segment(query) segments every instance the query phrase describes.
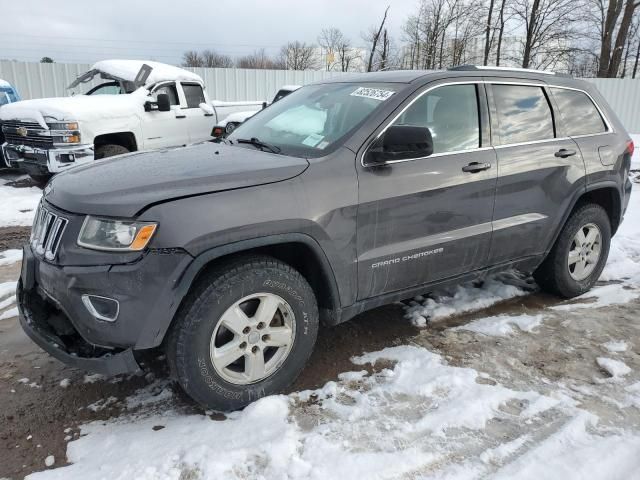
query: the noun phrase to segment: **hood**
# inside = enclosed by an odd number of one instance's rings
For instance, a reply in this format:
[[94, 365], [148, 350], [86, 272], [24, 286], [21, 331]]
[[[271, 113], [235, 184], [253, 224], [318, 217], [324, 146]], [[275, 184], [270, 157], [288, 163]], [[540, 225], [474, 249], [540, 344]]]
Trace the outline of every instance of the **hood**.
[[94, 121], [103, 119], [128, 118], [132, 115], [139, 115], [144, 104], [148, 99], [148, 92], [142, 88], [132, 93], [124, 95], [83, 95], [29, 100], [21, 101], [7, 105], [0, 110], [0, 120], [28, 120], [38, 122], [43, 128], [47, 128], [45, 118], [49, 117], [56, 121]]
[[130, 218], [149, 205], [178, 198], [254, 186], [283, 181], [301, 174], [309, 165], [306, 159], [273, 154], [253, 149], [208, 142], [192, 146], [125, 155], [98, 161], [92, 164], [75, 168], [55, 176], [45, 188], [46, 200], [61, 209], [77, 213]]

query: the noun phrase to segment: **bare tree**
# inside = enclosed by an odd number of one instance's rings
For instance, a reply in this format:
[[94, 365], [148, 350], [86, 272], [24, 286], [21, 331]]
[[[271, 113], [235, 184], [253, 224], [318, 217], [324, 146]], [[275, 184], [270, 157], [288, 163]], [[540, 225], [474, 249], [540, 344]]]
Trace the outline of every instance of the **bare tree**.
[[483, 65], [488, 65], [488, 61], [491, 47], [492, 32], [493, 26], [493, 12], [494, 8], [495, 0], [489, 0], [488, 10], [486, 22], [485, 33], [485, 39], [483, 61]]
[[230, 56], [218, 53], [214, 50], [204, 50], [201, 54], [202, 62], [204, 67], [213, 68], [231, 68], [234, 66], [234, 62]]
[[278, 58], [273, 58], [268, 55], [264, 49], [258, 49], [251, 54], [238, 58], [235, 65], [239, 68], [250, 69], [284, 69], [285, 67], [284, 63]]
[[294, 42], [290, 42], [282, 47], [280, 56], [285, 65], [287, 70], [306, 70], [316, 68], [316, 47], [303, 42], [295, 41]]
[[502, 0], [499, 12], [498, 19], [498, 38], [496, 44], [496, 66], [500, 66], [502, 45], [505, 30], [506, 22], [505, 8], [508, 0]]
[[365, 39], [371, 42], [371, 46], [367, 66], [367, 72], [373, 71], [374, 63], [374, 58], [376, 54], [378, 47], [387, 17], [390, 6], [386, 7], [383, 18], [377, 30], [373, 28]]
[[522, 47], [522, 68], [549, 68], [566, 59], [570, 51], [569, 43], [577, 34], [575, 22], [578, 3], [574, 0], [514, 0], [513, 9], [516, 17], [524, 24], [525, 36]]
[[183, 60], [182, 65], [186, 67], [203, 67], [203, 59], [197, 51], [191, 50], [183, 53]]
[[327, 71], [331, 70], [338, 64], [337, 53], [345, 40], [343, 33], [338, 28], [329, 28], [323, 29], [318, 37], [318, 43], [322, 50], [325, 57], [325, 67]]
[[[635, 11], [640, 4], [639, 0], [607, 0], [602, 0], [595, 5], [600, 7], [598, 11], [601, 16], [600, 20], [601, 26], [601, 41], [599, 59], [598, 77], [617, 77], [622, 59], [623, 53]], [[615, 44], [612, 42], [615, 36]]]

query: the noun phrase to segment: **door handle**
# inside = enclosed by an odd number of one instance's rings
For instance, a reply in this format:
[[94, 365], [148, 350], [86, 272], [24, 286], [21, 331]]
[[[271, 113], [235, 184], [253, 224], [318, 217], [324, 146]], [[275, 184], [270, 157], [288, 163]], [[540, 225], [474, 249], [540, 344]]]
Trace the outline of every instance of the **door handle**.
[[473, 162], [461, 168], [463, 172], [472, 173], [476, 173], [481, 171], [490, 169], [491, 167], [491, 163], [485, 163]]
[[561, 158], [565, 158], [576, 155], [577, 151], [570, 149], [565, 149], [563, 148], [561, 149], [555, 153], [555, 157]]

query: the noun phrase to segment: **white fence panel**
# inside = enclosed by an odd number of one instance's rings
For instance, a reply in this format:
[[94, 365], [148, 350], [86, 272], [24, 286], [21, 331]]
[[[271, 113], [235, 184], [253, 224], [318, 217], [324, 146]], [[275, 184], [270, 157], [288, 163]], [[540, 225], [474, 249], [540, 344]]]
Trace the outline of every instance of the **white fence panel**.
[[[301, 85], [337, 75], [341, 72], [265, 70], [192, 68], [204, 79], [210, 98], [227, 101], [261, 101], [270, 99], [282, 85], [293, 84]], [[0, 78], [8, 81], [16, 86], [24, 99], [60, 96], [66, 96], [70, 94], [66, 87], [79, 75], [91, 67], [87, 64], [48, 64], [7, 61], [0, 61]], [[585, 79], [595, 84], [614, 110], [629, 132], [640, 133], [640, 80], [624, 79]], [[96, 83], [83, 87], [83, 92]]]

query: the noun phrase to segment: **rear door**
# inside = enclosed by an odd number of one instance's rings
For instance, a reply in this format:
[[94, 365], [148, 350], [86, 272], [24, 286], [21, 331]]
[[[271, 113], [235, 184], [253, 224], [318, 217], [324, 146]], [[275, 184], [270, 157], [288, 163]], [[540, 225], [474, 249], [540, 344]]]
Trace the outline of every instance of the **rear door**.
[[391, 122], [381, 127], [379, 136], [388, 125], [408, 125], [428, 127], [433, 135], [434, 152], [431, 156], [374, 166], [358, 161], [359, 198], [357, 243], [358, 249], [359, 299], [406, 289], [480, 268], [486, 264], [489, 249], [496, 177], [495, 152], [489, 145], [487, 104], [483, 85], [471, 79], [467, 82], [426, 87], [422, 92], [418, 92]]
[[548, 87], [541, 82], [521, 83], [515, 81], [511, 83], [500, 80], [487, 84], [492, 112], [492, 137], [498, 159], [498, 176], [490, 257], [490, 263], [494, 265], [544, 253], [553, 240], [557, 228], [577, 191], [585, 189], [585, 166], [578, 146], [563, 130], [555, 118], [554, 104]]
[[194, 143], [210, 139], [215, 122], [215, 117], [213, 113], [203, 110], [199, 105], [207, 103], [203, 87], [198, 83], [193, 83], [181, 82], [184, 99], [185, 107], [182, 112], [186, 115], [186, 120], [190, 143]]

